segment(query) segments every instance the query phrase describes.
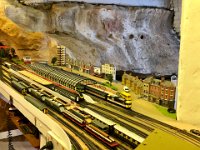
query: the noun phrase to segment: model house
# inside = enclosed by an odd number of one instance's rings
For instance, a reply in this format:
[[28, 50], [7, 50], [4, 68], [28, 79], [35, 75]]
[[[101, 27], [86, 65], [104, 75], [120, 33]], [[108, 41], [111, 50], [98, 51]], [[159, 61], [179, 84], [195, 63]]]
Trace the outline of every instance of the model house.
[[62, 46], [57, 46], [57, 56], [58, 60], [57, 58], [57, 64], [58, 66], [62, 66], [66, 65], [66, 50], [65, 46], [64, 46], [60, 45]]
[[102, 73], [108, 74], [112, 74], [113, 76], [113, 80], [116, 80], [116, 67], [112, 64], [105, 64], [101, 66]]

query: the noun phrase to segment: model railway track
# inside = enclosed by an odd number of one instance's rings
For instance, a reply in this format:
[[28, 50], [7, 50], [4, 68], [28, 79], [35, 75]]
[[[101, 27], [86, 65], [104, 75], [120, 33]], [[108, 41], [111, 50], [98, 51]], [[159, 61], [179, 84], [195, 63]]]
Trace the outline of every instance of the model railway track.
[[[170, 125], [157, 120], [144, 115], [130, 110], [126, 110], [122, 108], [117, 108], [121, 110], [120, 111], [130, 115], [131, 116], [135, 117], [133, 118], [139, 120], [140, 122], [135, 121], [128, 118], [123, 118], [125, 117], [119, 114], [109, 110], [103, 107], [98, 106], [94, 104], [90, 104], [89, 106], [85, 104], [82, 105], [84, 105], [87, 107], [88, 107], [94, 111], [98, 110], [97, 109], [102, 111], [105, 112], [109, 112], [106, 114], [110, 114], [111, 113], [116, 115], [123, 119], [129, 121], [127, 122], [132, 122], [133, 124], [137, 124], [139, 127], [142, 121], [146, 125], [142, 124], [145, 130], [146, 127], [150, 129], [151, 133], [156, 128], [169, 133], [180, 138], [185, 140], [191, 143], [192, 143], [197, 146], [200, 147], [200, 138], [185, 131], [177, 128]], [[104, 114], [107, 118], [109, 118], [108, 115]], [[126, 126], [125, 123], [124, 126]], [[117, 107], [116, 105], [115, 107]]]
[[148, 124], [154, 127], [155, 128], [159, 129], [168, 133], [170, 133], [170, 134], [185, 140], [186, 141], [187, 141], [199, 147], [200, 147], [200, 138], [196, 137], [196, 136], [191, 134], [186, 131], [182, 130], [172, 126], [172, 128], [168, 126], [163, 126], [161, 122], [161, 124], [158, 124], [158, 122], [154, 122], [150, 119], [151, 120], [146, 120], [146, 117], [145, 119], [141, 118], [137, 118], [137, 119], [143, 121], [141, 122], [146, 122], [146, 124]]
[[140, 136], [144, 138], [146, 138], [148, 135], [146, 133], [142, 132], [139, 130], [123, 122], [122, 122], [115, 118], [113, 118], [105, 112], [104, 109], [102, 112], [101, 108], [99, 108], [88, 106], [88, 108], [95, 112], [96, 112], [107, 118], [112, 118], [111, 120], [115, 122], [120, 124], [120, 125], [124, 126], [128, 129], [135, 133], [136, 133]]
[[149, 126], [149, 127], [153, 129], [153, 128], [157, 128], [164, 131], [177, 136], [194, 144], [200, 147], [200, 138], [196, 136], [191, 134], [186, 131], [180, 129], [170, 125], [162, 122], [158, 120], [154, 119], [139, 113], [131, 110], [127, 110], [117, 106], [110, 104], [108, 105], [115, 109], [116, 109], [123, 113], [128, 114], [136, 119], [137, 119], [141, 122], [143, 122]]
[[[119, 118], [123, 118], [122, 119], [127, 121], [140, 127], [144, 129], [149, 132], [151, 132], [155, 129], [153, 128], [141, 123], [141, 122], [136, 121], [131, 119], [119, 114], [109, 110], [103, 107], [98, 106], [94, 104], [89, 104], [89, 106], [85, 103], [80, 103], [85, 107], [92, 107], [96, 108], [100, 110], [104, 110], [103, 111], [108, 113], [106, 114], [112, 114], [119, 117]], [[89, 95], [93, 98], [95, 98], [96, 101], [96, 98], [99, 102], [99, 99], [91, 95]], [[116, 106], [115, 109], [116, 110], [119, 110], [118, 108], [119, 108], [118, 106]], [[125, 110], [124, 109], [124, 108], [120, 108], [121, 109]], [[107, 106], [107, 103], [106, 104]], [[117, 109], [116, 108], [117, 107], [117, 108]]]
[[[84, 131], [84, 135], [83, 132], [83, 130], [79, 129], [80, 131], [78, 132], [75, 127], [77, 127], [77, 126], [73, 124], [73, 125], [67, 121], [66, 120], [64, 117], [59, 114], [55, 113], [54, 111], [50, 110], [49, 112], [49, 116], [50, 115], [53, 117], [63, 125], [73, 132], [74, 133], [87, 145], [90, 150], [102, 149], [102, 148], [106, 150], [106, 149], [110, 149], [109, 148], [104, 146], [104, 145], [99, 143], [99, 142], [96, 141], [96, 142], [89, 140], [86, 136]], [[94, 144], [95, 143], [97, 144]]]
[[[109, 148], [118, 146], [119, 144], [113, 139], [107, 133], [102, 130], [97, 128], [98, 127], [98, 123], [99, 121], [94, 118], [90, 118], [90, 115], [84, 112], [76, 106], [75, 105], [77, 104], [72, 103], [68, 98], [65, 102], [64, 97], [59, 98], [55, 96], [57, 95], [58, 97], [58, 94], [47, 89], [41, 85], [38, 84], [32, 81], [32, 80], [21, 75], [15, 71], [11, 69], [10, 68], [10, 74], [12, 75], [10, 78], [11, 82], [11, 86], [17, 90], [19, 92], [24, 95], [25, 95], [25, 99], [31, 103], [40, 110], [45, 112], [44, 113], [48, 112], [48, 108], [49, 109], [45, 104], [57, 111], [58, 112], [65, 117], [70, 119], [73, 122], [79, 126], [87, 132], [89, 133], [96, 138], [100, 140], [104, 144], [106, 144]], [[97, 123], [97, 127], [95, 127], [92, 123], [94, 122], [95, 126]], [[5, 68], [9, 68], [10, 65], [6, 64], [5, 65], [9, 66]], [[94, 143], [97, 143], [95, 139]], [[91, 148], [94, 149], [99, 149], [97, 148]], [[40, 101], [35, 101], [38, 99]], [[104, 148], [102, 149], [105, 149], [105, 145]], [[44, 104], [42, 102], [46, 103]]]
[[72, 145], [74, 150], [83, 150], [83, 149], [80, 145], [73, 137], [74, 136], [68, 135], [70, 134], [67, 134], [70, 139]]
[[[122, 112], [131, 116], [134, 117], [134, 120], [124, 116], [120, 114], [114, 112], [102, 107], [92, 104], [89, 106], [85, 106], [99, 113], [108, 118], [110, 118], [108, 114], [110, 113], [121, 118], [142, 128], [150, 132], [151, 132], [155, 129], [153, 128], [158, 128], [164, 131], [179, 137], [192, 143], [200, 147], [200, 138], [185, 131], [184, 131], [172, 126], [157, 120], [146, 116], [136, 112], [128, 110], [123, 109], [117, 106], [114, 106], [111, 104], [108, 105], [116, 108]], [[124, 123], [118, 119], [115, 118], [115, 122], [118, 122], [124, 126], [125, 126], [136, 133], [142, 137], [147, 137], [147, 135], [146, 135], [139, 130], [125, 123]], [[96, 149], [100, 148], [96, 145], [89, 142], [89, 147], [91, 143], [91, 148], [89, 149]], [[17, 66], [16, 66], [14, 64], [12, 69], [17, 70], [23, 69]], [[143, 124], [137, 121], [135, 121], [135, 118], [136, 119], [145, 123]], [[57, 115], [53, 115], [56, 119], [60, 119]], [[76, 145], [77, 149], [79, 146], [80, 145]], [[102, 103], [104, 103], [106, 102], [103, 102], [101, 99]], [[61, 122], [65, 124], [67, 123], [63, 122]], [[76, 132], [74, 129], [73, 131], [76, 133]], [[87, 143], [88, 141], [86, 140], [85, 142]], [[81, 139], [84, 140], [85, 140], [85, 138]], [[145, 124], [149, 124], [147, 125], [149, 126], [145, 125]], [[61, 118], [61, 121], [60, 122], [63, 120]], [[107, 113], [107, 114], [105, 113], [106, 111]]]
[[[68, 129], [74, 133], [76, 133], [77, 136], [87, 145], [90, 150], [103, 150], [101, 149], [106, 150], [110, 150], [111, 148], [106, 146], [106, 145], [102, 143], [102, 147], [101, 144], [97, 144], [99, 142], [95, 141], [97, 142], [91, 141], [85, 137], [83, 133], [82, 132], [84, 131], [78, 132], [77, 131], [74, 127], [74, 126], [78, 127], [80, 126], [75, 125], [71, 126], [70, 123], [67, 122], [66, 119], [65, 119], [61, 116], [53, 111], [50, 110], [50, 113], [48, 113], [63, 125], [68, 128]], [[119, 141], [117, 142], [122, 143], [117, 147], [112, 149], [115, 150], [132, 150], [132, 148], [130, 146], [122, 144], [124, 143]], [[77, 141], [75, 140], [74, 139], [75, 144], [75, 149], [77, 146], [77, 150], [80, 150], [80, 145], [77, 145]], [[73, 141], [74, 138], [72, 138]], [[95, 144], [93, 143], [97, 143]]]
[[[187, 132], [187, 131], [179, 129], [180, 128], [175, 127], [160, 121], [149, 117], [134, 111], [128, 110], [122, 110], [126, 113], [141, 121], [145, 122], [150, 125], [156, 127], [154, 128], [158, 128], [164, 131], [170, 132], [171, 133], [180, 137], [185, 137], [184, 139], [188, 141], [188, 139], [192, 139], [190, 141], [196, 145], [200, 147], [200, 138]], [[195, 141], [197, 142], [194, 142]]]

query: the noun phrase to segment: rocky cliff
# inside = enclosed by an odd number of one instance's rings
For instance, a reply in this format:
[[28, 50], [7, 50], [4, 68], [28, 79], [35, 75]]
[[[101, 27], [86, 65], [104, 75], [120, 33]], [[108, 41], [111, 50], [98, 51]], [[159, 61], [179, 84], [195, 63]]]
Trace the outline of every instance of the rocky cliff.
[[[38, 56], [43, 59], [51, 59], [53, 55], [56, 55], [56, 51], [55, 47], [58, 43], [64, 45], [70, 49], [72, 57], [96, 65], [103, 63], [111, 63], [116, 65], [118, 69], [126, 69], [144, 73], [155, 73], [168, 74], [177, 72], [179, 48], [179, 42], [172, 28], [173, 13], [169, 10], [157, 8], [125, 7], [106, 5], [98, 5], [70, 3], [64, 3], [40, 5], [34, 8], [28, 6], [24, 6], [17, 2], [9, 4], [5, 8], [5, 18], [12, 23], [16, 28], [21, 30], [21, 33], [17, 32], [15, 36], [10, 35], [8, 31], [3, 30], [4, 36], [9, 41], [8, 44], [13, 44], [14, 42], [15, 47], [24, 49], [28, 48], [35, 49], [35, 51], [25, 50], [19, 50], [16, 52], [20, 55], [28, 54], [38, 58]], [[0, 17], [0, 24], [2, 24], [2, 20]], [[2, 29], [0, 25], [0, 33]]]

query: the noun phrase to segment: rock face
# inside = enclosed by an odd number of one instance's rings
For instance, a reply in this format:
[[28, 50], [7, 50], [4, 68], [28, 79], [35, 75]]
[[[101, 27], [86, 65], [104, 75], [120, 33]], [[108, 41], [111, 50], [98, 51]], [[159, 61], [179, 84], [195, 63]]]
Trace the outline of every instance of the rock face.
[[23, 4], [30, 5], [36, 5], [41, 3], [45, 3], [60, 2], [82, 2], [94, 4], [113, 4], [125, 6], [141, 6], [152, 7], [169, 8], [170, 6], [170, 1], [168, 0], [138, 0], [140, 1], [136, 0], [21, 0], [19, 1], [23, 3]]
[[[30, 32], [30, 30], [26, 30], [25, 28], [21, 27], [13, 22], [5, 15], [4, 8], [9, 7], [7, 8], [14, 7], [7, 2], [9, 1], [3, 0], [2, 0], [0, 6], [0, 42], [1, 42], [6, 45], [8, 45], [16, 49], [23, 49], [21, 50], [17, 50], [17, 55], [22, 56], [27, 55], [31, 55], [37, 58], [42, 59], [44, 58], [42, 57], [49, 57], [49, 50], [53, 50], [55, 49], [57, 44], [54, 40], [50, 38], [46, 35], [40, 32]], [[11, 12], [14, 13], [18, 13], [16, 12]], [[19, 15], [21, 14], [16, 14]]]
[[[176, 36], [174, 31], [172, 29], [172, 23], [173, 15], [171, 11], [162, 9], [135, 7], [125, 7], [106, 5], [94, 5], [70, 3], [58, 3], [60, 4], [45, 5], [35, 8], [19, 5], [6, 6], [5, 15], [21, 27], [30, 32], [42, 32], [54, 39], [56, 39], [58, 44], [64, 45], [70, 49], [74, 58], [96, 65], [100, 65], [102, 63], [111, 63], [117, 66], [118, 71], [120, 69], [132, 70], [143, 73], [154, 73], [169, 74], [177, 72], [179, 48], [179, 41]], [[43, 41], [43, 42], [36, 40], [37, 45], [43, 44], [48, 47], [48, 41]], [[56, 55], [55, 50], [50, 49], [49, 52], [52, 56]], [[47, 59], [51, 59], [48, 54], [49, 53], [43, 54], [43, 58]], [[42, 51], [41, 47], [37, 50]]]
[[180, 36], [180, 29], [181, 19], [182, 5], [182, 0], [173, 0], [173, 2], [172, 6], [174, 10], [174, 20], [173, 24], [176, 31]]

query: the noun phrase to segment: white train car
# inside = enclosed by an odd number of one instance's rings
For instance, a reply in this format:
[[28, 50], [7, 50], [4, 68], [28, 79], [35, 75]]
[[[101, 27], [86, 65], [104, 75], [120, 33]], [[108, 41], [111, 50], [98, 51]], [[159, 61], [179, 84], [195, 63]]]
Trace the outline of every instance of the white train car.
[[109, 129], [108, 130], [109, 134], [113, 135], [114, 134], [118, 137], [128, 142], [132, 145], [136, 146], [143, 142], [146, 139], [142, 137], [133, 132], [111, 120], [108, 119], [99, 114], [98, 114], [91, 110], [87, 108], [83, 108], [83, 110], [92, 116], [100, 121], [104, 124], [108, 126]]
[[121, 138], [125, 140], [130, 142], [131, 144], [138, 145], [144, 141], [146, 139], [142, 137], [133, 132], [132, 132], [124, 127], [119, 125], [115, 125], [114, 128], [114, 133], [116, 134]]

